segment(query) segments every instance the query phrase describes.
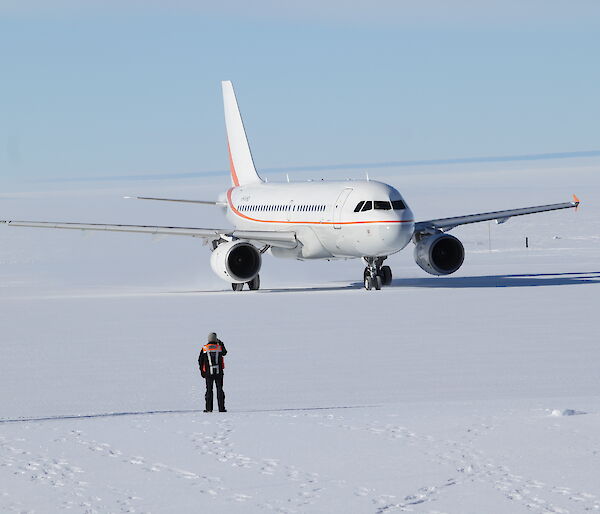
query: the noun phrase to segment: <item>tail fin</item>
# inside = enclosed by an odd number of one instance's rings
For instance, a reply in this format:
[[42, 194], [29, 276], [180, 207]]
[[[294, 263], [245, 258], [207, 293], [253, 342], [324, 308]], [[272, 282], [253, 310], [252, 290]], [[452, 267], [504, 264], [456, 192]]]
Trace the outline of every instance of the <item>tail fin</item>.
[[232, 83], [229, 81], [223, 81], [222, 83], [225, 117], [229, 152], [231, 175], [233, 185], [236, 186], [262, 182], [262, 180], [256, 171], [236, 99]]

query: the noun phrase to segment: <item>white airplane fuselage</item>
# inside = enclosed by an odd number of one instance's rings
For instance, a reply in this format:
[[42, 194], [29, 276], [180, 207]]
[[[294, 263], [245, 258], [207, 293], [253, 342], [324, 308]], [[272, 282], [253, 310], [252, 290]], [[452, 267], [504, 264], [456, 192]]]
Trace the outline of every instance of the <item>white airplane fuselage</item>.
[[[321, 259], [373, 257], [384, 257], [402, 250], [411, 240], [414, 230], [414, 215], [398, 191], [389, 185], [375, 181], [312, 181], [300, 183], [260, 183], [233, 187], [226, 192], [227, 219], [240, 230], [294, 231], [300, 244], [292, 249], [273, 247], [270, 251], [274, 256], [301, 259]], [[361, 201], [363, 210], [355, 211]], [[364, 202], [372, 202], [365, 206]]]
[[463, 243], [447, 232], [460, 225], [494, 220], [502, 224], [511, 217], [577, 207], [580, 201], [575, 195], [572, 202], [567, 202], [433, 219], [415, 222], [413, 213], [398, 191], [390, 185], [375, 181], [315, 181], [287, 183], [268, 183], [261, 178], [255, 167], [231, 81], [223, 81], [222, 86], [231, 180], [232, 186], [218, 201], [145, 197], [140, 199], [215, 205], [224, 206], [227, 218], [235, 228], [184, 227], [41, 221], [0, 220], [0, 224], [13, 226], [176, 235], [201, 238], [212, 246], [210, 265], [215, 274], [231, 284], [233, 291], [241, 291], [246, 285], [252, 291], [260, 288], [261, 255], [268, 250], [276, 257], [304, 260], [362, 258], [365, 264], [363, 275], [365, 290], [378, 290], [391, 284], [393, 277], [391, 267], [383, 264], [387, 257], [400, 251], [413, 241], [415, 263], [427, 273], [438, 276], [453, 274], [463, 265], [465, 254]]

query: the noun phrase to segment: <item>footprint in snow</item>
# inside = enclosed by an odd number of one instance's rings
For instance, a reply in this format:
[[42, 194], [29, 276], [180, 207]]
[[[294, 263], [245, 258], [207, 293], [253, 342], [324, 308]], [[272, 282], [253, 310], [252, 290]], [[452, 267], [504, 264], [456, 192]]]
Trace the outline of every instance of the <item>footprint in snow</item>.
[[382, 506], [389, 508], [391, 507], [393, 500], [397, 497], [394, 495], [382, 495], [378, 497], [373, 499], [372, 501], [375, 505]]

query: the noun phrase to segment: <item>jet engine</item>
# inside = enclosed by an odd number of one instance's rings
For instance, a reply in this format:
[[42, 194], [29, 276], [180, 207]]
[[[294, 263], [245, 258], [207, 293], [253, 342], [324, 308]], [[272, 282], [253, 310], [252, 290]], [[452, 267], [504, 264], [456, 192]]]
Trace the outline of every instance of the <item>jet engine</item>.
[[462, 266], [464, 259], [464, 248], [461, 242], [455, 237], [441, 232], [436, 234], [422, 238], [416, 245], [414, 251], [414, 257], [417, 264], [425, 271], [433, 275], [447, 275], [455, 272]]
[[243, 283], [251, 281], [260, 271], [262, 259], [260, 253], [256, 247], [250, 243], [245, 241], [232, 241], [218, 245], [211, 255], [211, 266], [214, 272], [221, 278], [231, 283]]

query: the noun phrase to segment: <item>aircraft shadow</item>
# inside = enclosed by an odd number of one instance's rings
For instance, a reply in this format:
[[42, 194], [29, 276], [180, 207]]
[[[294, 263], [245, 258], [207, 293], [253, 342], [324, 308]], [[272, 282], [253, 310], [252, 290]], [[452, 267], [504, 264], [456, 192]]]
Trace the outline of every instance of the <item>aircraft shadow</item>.
[[360, 289], [364, 287], [362, 282], [346, 284], [348, 283], [328, 286], [308, 287], [294, 287], [271, 289], [262, 289], [258, 292], [280, 293], [289, 292], [295, 293], [302, 292], [323, 292], [334, 291], [349, 290]]
[[[360, 282], [358, 283], [347, 283], [328, 286], [320, 286], [312, 287], [308, 286], [304, 287], [293, 287], [271, 288], [262, 288], [258, 291], [254, 291], [252, 292], [244, 290], [242, 294], [253, 294], [276, 293], [285, 293], [322, 292], [359, 289], [363, 288], [363, 284]], [[232, 294], [231, 290], [191, 290], [187, 291], [169, 291], [164, 294], [182, 294], [186, 293], [191, 294], [203, 293], [220, 294]]]
[[[525, 274], [495, 275], [460, 277], [453, 276], [413, 278], [395, 278], [387, 288], [407, 288], [411, 287], [424, 288], [483, 288], [516, 287], [556, 286], [565, 285], [578, 285], [600, 283], [600, 271], [596, 272], [577, 272], [555, 273]], [[272, 289], [264, 289], [260, 292], [276, 293], [281, 292], [321, 292], [360, 289], [364, 287], [363, 282], [356, 282], [348, 284], [317, 287], [307, 287]]]
[[[514, 274], [458, 277], [454, 276], [411, 278], [396, 278], [388, 288], [485, 288], [512, 287], [528, 287], [593, 284], [600, 283], [600, 271], [596, 272], [577, 272], [555, 273], [525, 274]], [[363, 282], [352, 282], [354, 283], [334, 284], [329, 286], [305, 287], [264, 288], [250, 294], [334, 292], [338, 291], [363, 289]], [[218, 291], [202, 290], [191, 290], [189, 291], [171, 291], [166, 294], [200, 293], [223, 294], [232, 294], [229, 290]]]
[[551, 286], [596, 284], [600, 283], [600, 272], [570, 272], [564, 273], [518, 274], [460, 277], [453, 277], [401, 278], [393, 280], [391, 287], [445, 288], [486, 288]]

